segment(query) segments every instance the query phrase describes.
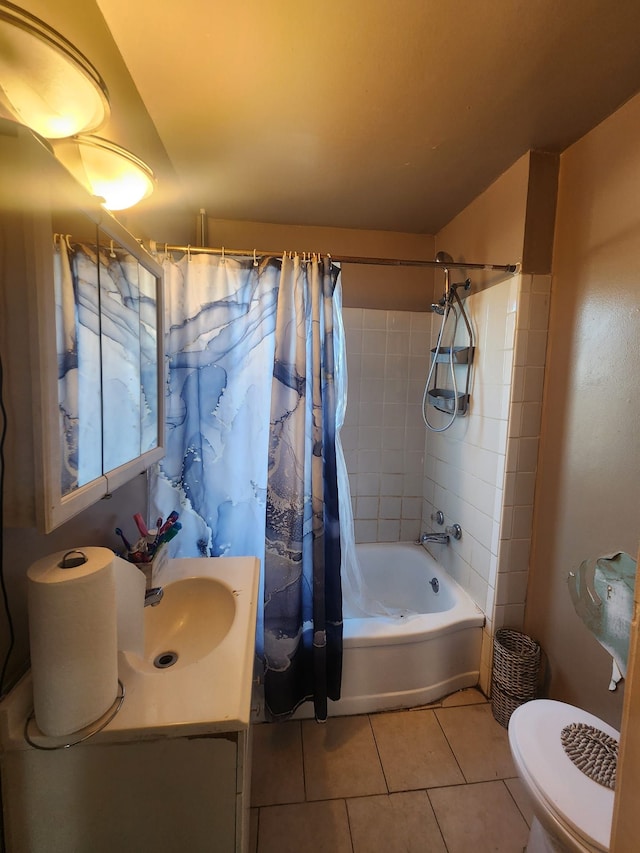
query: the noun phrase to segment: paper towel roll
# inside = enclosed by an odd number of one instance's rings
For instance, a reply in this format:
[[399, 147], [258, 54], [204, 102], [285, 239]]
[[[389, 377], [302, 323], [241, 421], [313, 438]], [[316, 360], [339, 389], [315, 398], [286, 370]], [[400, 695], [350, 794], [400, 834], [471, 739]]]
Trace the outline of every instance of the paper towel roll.
[[81, 729], [100, 718], [114, 702], [118, 691], [116, 592], [113, 565], [114, 553], [108, 549], [99, 547], [82, 547], [81, 551], [87, 558], [86, 562], [71, 568], [61, 568], [59, 564], [66, 552], [58, 552], [35, 562], [28, 570], [28, 610], [35, 720], [40, 730], [50, 736], [68, 735]]
[[146, 588], [146, 580], [144, 574], [133, 564], [117, 556], [113, 556], [113, 563], [116, 591], [118, 651], [130, 651], [142, 657], [144, 653], [144, 603]]

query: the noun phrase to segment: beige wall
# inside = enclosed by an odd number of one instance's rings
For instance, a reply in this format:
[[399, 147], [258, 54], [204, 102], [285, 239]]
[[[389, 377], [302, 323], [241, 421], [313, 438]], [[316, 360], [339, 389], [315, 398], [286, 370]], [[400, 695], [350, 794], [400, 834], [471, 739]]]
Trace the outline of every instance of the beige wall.
[[574, 614], [565, 579], [584, 559], [620, 550], [636, 555], [639, 532], [640, 397], [638, 386], [640, 371], [640, 155], [640, 97], [635, 98], [568, 150], [561, 159], [550, 322], [550, 338], [545, 385], [540, 462], [535, 504], [533, 556], [525, 626], [541, 640], [550, 660], [550, 695], [583, 707], [615, 725], [619, 725], [623, 690], [608, 692], [611, 659]]
[[[335, 255], [382, 258], [396, 258], [414, 260], [434, 260], [434, 238], [428, 235], [310, 226], [297, 226], [252, 222], [238, 222], [208, 218], [208, 242], [209, 246], [282, 252], [286, 250], [328, 253]], [[342, 277], [343, 303], [345, 307], [413, 311], [425, 311], [430, 307], [433, 284], [433, 270], [429, 268], [399, 267], [344, 264]]]
[[[522, 259], [524, 240], [531, 153], [520, 158], [509, 169], [436, 235], [436, 251], [447, 251], [455, 260], [477, 263], [508, 264], [519, 263]], [[474, 274], [475, 286], [488, 286], [505, 277], [503, 273]], [[440, 294], [441, 282], [436, 280], [436, 289]]]

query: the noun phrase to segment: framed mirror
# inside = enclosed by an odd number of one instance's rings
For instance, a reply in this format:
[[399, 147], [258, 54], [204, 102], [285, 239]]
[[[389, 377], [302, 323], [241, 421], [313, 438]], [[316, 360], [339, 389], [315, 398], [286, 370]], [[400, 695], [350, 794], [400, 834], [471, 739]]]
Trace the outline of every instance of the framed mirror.
[[58, 453], [50, 446], [50, 458], [59, 471], [59, 501], [51, 500], [45, 526], [51, 528], [95, 499], [97, 492], [101, 498], [163, 455], [163, 398], [160, 385], [162, 353], [162, 275], [160, 266], [116, 221], [101, 215], [99, 225], [91, 216], [56, 214], [53, 219], [53, 263], [59, 435]]
[[10, 527], [38, 526], [46, 534], [140, 473], [164, 455], [163, 364], [163, 286], [161, 266], [119, 222], [99, 205], [55, 158], [47, 143], [16, 123], [0, 121], [0, 239], [6, 250], [0, 264], [0, 297], [2, 305], [0, 346], [9, 414], [6, 475], [7, 501], [13, 508]]

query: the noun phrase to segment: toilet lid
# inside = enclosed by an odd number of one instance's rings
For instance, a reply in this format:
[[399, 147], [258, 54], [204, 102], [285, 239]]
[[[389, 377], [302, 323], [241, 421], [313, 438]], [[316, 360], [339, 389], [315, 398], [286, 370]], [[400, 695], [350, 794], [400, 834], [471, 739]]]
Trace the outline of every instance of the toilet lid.
[[614, 792], [585, 775], [571, 760], [565, 752], [560, 737], [563, 728], [572, 723], [582, 723], [595, 727], [619, 741], [619, 732], [596, 717], [571, 705], [551, 700], [534, 700], [518, 707], [511, 716], [509, 724], [509, 740], [514, 757], [520, 764], [527, 777], [527, 781], [534, 786], [538, 795], [559, 821], [567, 826], [574, 835], [601, 850], [608, 851], [609, 847], [613, 812]]

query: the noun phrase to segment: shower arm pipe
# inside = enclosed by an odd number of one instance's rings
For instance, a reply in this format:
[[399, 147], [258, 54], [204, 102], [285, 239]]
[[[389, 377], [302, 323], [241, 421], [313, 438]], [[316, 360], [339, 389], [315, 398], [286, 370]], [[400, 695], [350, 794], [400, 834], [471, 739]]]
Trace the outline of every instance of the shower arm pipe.
[[[385, 266], [405, 266], [458, 269], [471, 269], [489, 271], [499, 271], [514, 274], [520, 270], [520, 264], [485, 264], [465, 262], [448, 262], [444, 265], [441, 261], [416, 259], [380, 258], [339, 255], [323, 253], [331, 260], [337, 263]], [[196, 254], [207, 254], [225, 256], [273, 258], [281, 258], [285, 252], [250, 250], [240, 250], [189, 245], [185, 246], [174, 245], [161, 242], [150, 241], [150, 248], [152, 253], [159, 253], [178, 252]]]

